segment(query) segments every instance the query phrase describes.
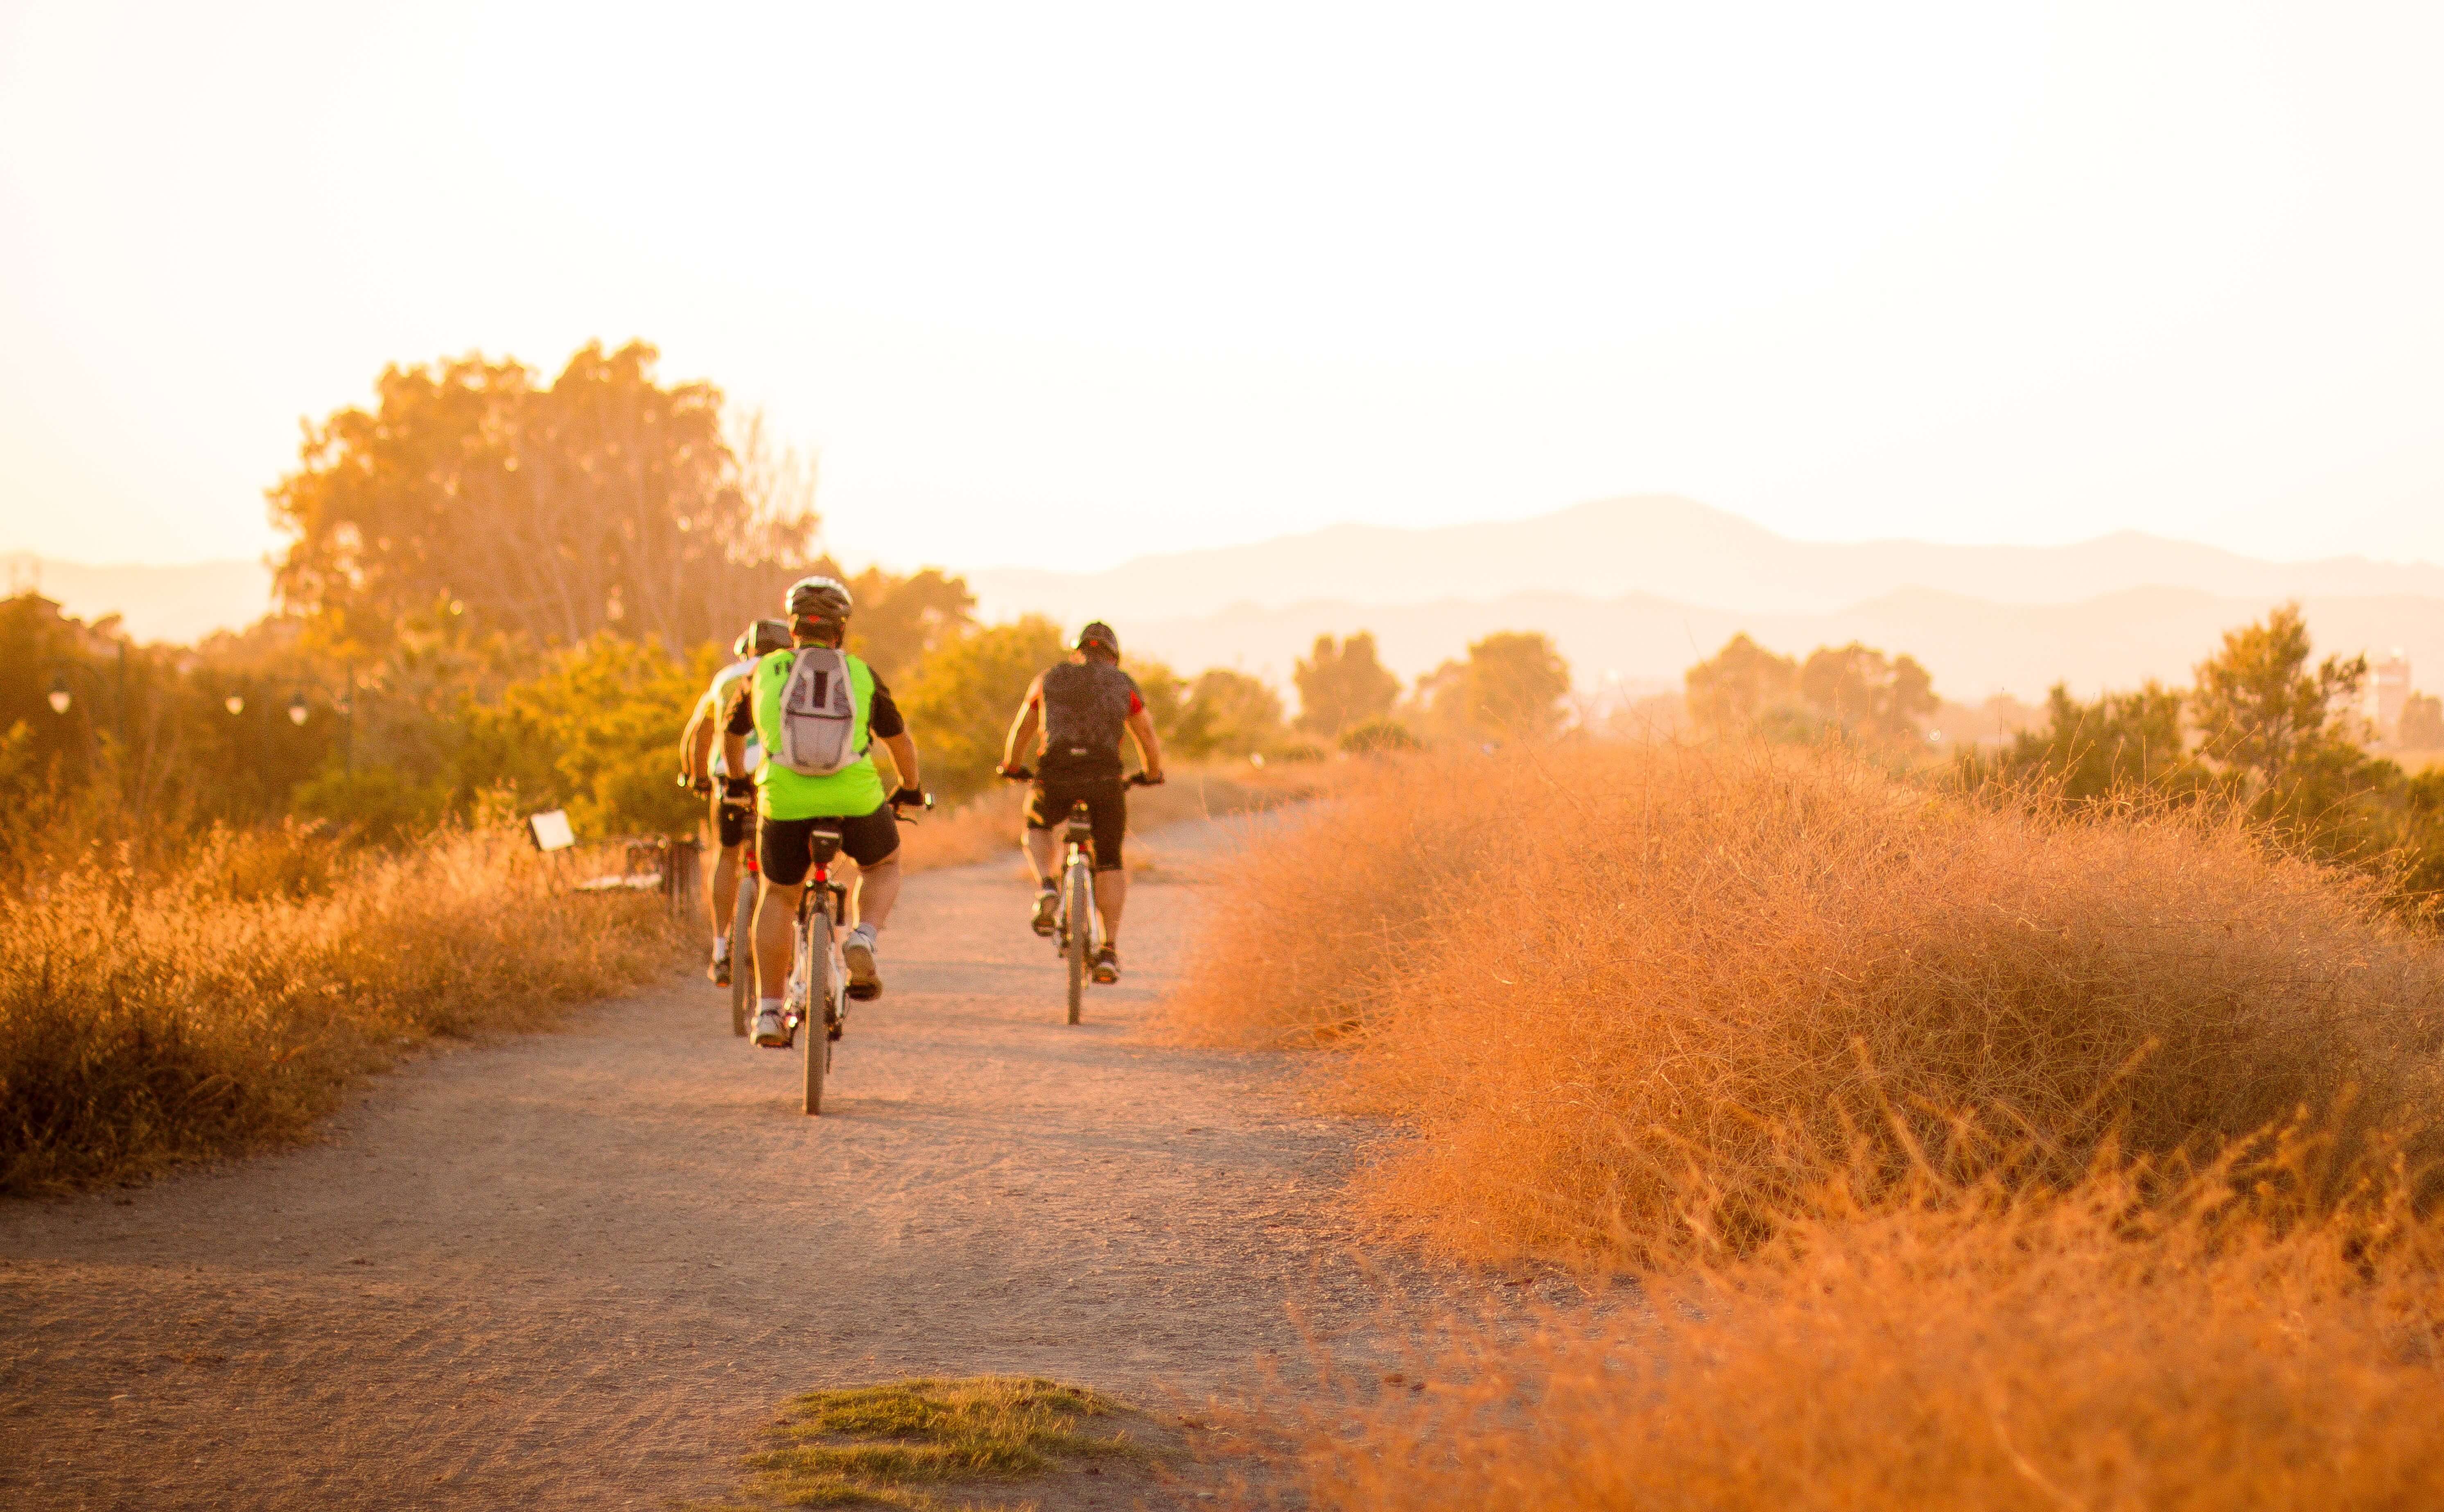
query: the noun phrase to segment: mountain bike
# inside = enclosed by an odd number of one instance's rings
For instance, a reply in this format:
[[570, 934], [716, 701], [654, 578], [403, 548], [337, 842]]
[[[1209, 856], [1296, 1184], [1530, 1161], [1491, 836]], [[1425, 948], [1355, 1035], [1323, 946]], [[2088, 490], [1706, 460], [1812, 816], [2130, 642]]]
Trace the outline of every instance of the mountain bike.
[[841, 937], [845, 925], [848, 902], [846, 884], [833, 879], [829, 872], [841, 850], [842, 837], [839, 828], [818, 823], [810, 835], [813, 865], [800, 898], [793, 937], [793, 954], [782, 1022], [793, 1043], [801, 1027], [821, 1023], [820, 1032], [809, 1032], [805, 1048], [803, 1113], [818, 1116], [834, 1045], [843, 1034], [850, 998]]
[[735, 1038], [749, 1035], [754, 996], [753, 915], [760, 887], [755, 801], [751, 795], [742, 802], [747, 811], [747, 838], [742, 846], [737, 889], [729, 938], [731, 1020]]
[[[1084, 990], [1092, 976], [1094, 958], [1102, 942], [1100, 911], [1095, 907], [1093, 838], [1087, 805], [1083, 800], [1073, 803], [1065, 824], [1064, 856], [1054, 934], [1057, 953], [1065, 958], [1067, 968], [1066, 1023], [1071, 1025], [1081, 1024]], [[1153, 786], [1142, 772], [1129, 776], [1124, 785], [1133, 787]], [[1032, 772], [1020, 766], [1005, 773], [1013, 781], [1030, 781]]]
[[[830, 874], [843, 842], [837, 821], [816, 822], [809, 835], [812, 864], [801, 895], [793, 934], [792, 967], [785, 992], [783, 1023], [793, 1045], [802, 1025], [809, 1029], [804, 1050], [803, 1113], [819, 1116], [834, 1045], [842, 1038], [853, 996], [842, 947], [848, 925], [848, 887]], [[893, 815], [898, 822], [912, 824], [917, 821], [895, 806]], [[926, 794], [920, 807], [931, 810], [934, 799]]]
[[[759, 891], [756, 836], [757, 815], [756, 802], [751, 787], [743, 798], [725, 794], [722, 805], [745, 810], [747, 839], [742, 846], [736, 893], [728, 940], [728, 952], [732, 1032], [735, 1037], [745, 1038], [750, 1032], [755, 976], [752, 966], [753, 911]], [[683, 772], [677, 781], [702, 795], [713, 793], [719, 779], [692, 779]]]

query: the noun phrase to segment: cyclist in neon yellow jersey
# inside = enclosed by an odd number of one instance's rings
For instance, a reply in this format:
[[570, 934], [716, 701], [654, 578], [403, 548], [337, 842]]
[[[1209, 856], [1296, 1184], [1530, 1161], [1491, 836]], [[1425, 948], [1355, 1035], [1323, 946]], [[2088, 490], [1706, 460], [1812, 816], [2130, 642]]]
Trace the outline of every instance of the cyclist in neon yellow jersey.
[[[724, 745], [734, 770], [743, 760], [747, 735], [757, 735], [767, 755], [755, 773], [759, 819], [758, 860], [763, 883], [754, 922], [758, 1005], [753, 1039], [758, 1045], [784, 1049], [789, 1044], [782, 1015], [800, 894], [812, 863], [810, 837], [816, 823], [828, 821], [842, 832], [843, 851], [859, 867], [853, 928], [842, 946], [851, 997], [864, 1002], [881, 994], [876, 945], [900, 888], [897, 808], [922, 804], [916, 749], [887, 687], [865, 662], [842, 650], [853, 601], [846, 586], [828, 577], [809, 577], [792, 585], [785, 599], [792, 647], [762, 656], [752, 673], [734, 684], [722, 722]], [[902, 785], [887, 794], [869, 749], [876, 739], [888, 750]]]
[[719, 715], [735, 685], [752, 673], [763, 655], [790, 645], [787, 624], [777, 618], [756, 620], [732, 645], [738, 659], [721, 667], [697, 703], [682, 736], [681, 775], [697, 793], [711, 795], [711, 818], [719, 852], [708, 881], [708, 905], [713, 931], [713, 953], [707, 975], [716, 985], [729, 986], [731, 974], [731, 939], [743, 846], [751, 826], [751, 778], [761, 760], [760, 744], [749, 739], [743, 765], [733, 769], [718, 737]]

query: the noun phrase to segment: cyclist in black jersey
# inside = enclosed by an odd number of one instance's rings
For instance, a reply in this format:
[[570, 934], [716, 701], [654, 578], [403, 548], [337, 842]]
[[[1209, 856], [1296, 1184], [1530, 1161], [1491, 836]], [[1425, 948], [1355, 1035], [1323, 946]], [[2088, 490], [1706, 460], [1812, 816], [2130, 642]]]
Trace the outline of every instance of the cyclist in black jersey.
[[[1008, 734], [1001, 774], [1033, 777], [1024, 842], [1040, 886], [1030, 923], [1037, 934], [1050, 935], [1058, 907], [1059, 842], [1056, 832], [1080, 801], [1087, 805], [1098, 876], [1094, 891], [1104, 942], [1092, 964], [1096, 981], [1110, 984], [1120, 977], [1116, 942], [1128, 887], [1121, 854], [1126, 829], [1125, 787], [1120, 744], [1124, 731], [1136, 744], [1147, 784], [1163, 782], [1161, 747], [1139, 689], [1120, 666], [1120, 642], [1109, 625], [1095, 620], [1081, 630], [1069, 659], [1034, 678]], [[1031, 774], [1025, 764], [1031, 754], [1037, 758]]]

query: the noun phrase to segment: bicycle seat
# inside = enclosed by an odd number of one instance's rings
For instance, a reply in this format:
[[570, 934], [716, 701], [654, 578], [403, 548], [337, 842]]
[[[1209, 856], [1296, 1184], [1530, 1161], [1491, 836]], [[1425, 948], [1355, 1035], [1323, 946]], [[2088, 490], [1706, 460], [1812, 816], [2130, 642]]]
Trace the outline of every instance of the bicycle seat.
[[809, 832], [809, 842], [813, 860], [817, 865], [827, 866], [840, 854], [843, 841], [842, 831], [836, 825], [817, 825]]

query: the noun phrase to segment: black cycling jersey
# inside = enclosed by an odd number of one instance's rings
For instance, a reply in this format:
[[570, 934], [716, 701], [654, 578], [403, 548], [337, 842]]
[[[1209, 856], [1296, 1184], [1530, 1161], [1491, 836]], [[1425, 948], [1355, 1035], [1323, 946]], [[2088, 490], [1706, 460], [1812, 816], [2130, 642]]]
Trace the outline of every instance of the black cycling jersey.
[[1117, 775], [1122, 770], [1120, 743], [1129, 718], [1145, 708], [1135, 680], [1114, 664], [1090, 658], [1083, 662], [1065, 662], [1045, 672], [1041, 685], [1045, 748], [1038, 767], [1047, 775], [1077, 777]]

